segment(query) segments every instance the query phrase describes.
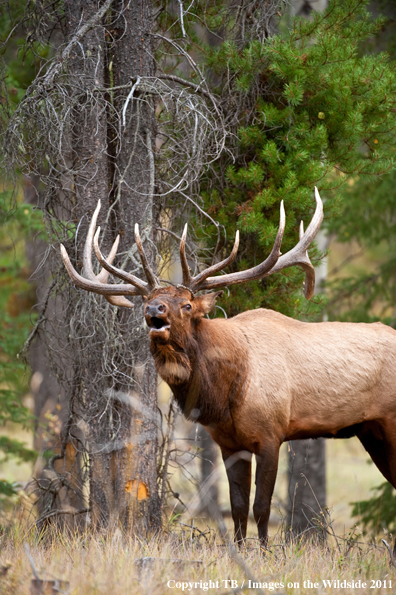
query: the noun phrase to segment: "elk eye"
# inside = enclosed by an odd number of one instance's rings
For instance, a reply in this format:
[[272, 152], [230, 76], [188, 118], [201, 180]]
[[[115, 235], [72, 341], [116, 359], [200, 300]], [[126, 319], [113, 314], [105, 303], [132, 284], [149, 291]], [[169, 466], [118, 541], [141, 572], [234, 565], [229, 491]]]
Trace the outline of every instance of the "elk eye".
[[190, 308], [192, 308], [190, 304], [187, 304], [183, 306], [183, 308], [189, 311], [192, 309]]

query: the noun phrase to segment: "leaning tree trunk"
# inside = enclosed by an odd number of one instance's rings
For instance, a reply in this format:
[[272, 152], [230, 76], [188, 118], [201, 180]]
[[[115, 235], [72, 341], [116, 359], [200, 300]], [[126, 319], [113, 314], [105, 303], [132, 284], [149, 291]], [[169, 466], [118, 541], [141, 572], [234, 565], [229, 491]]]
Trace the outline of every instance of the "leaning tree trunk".
[[[91, 216], [99, 198], [102, 206], [98, 222], [102, 229], [102, 250], [107, 253], [118, 232], [121, 236], [119, 253], [123, 254], [122, 268], [135, 269], [137, 264], [131, 249], [134, 224], [139, 222], [146, 245], [151, 242], [152, 236], [154, 163], [151, 144], [155, 134], [154, 115], [150, 98], [131, 98], [125, 112], [125, 125], [119, 121], [130, 87], [119, 101], [110, 92], [104, 101], [96, 100], [92, 89], [130, 84], [131, 77], [153, 74], [154, 67], [149, 34], [151, 23], [151, 2], [143, 0], [131, 3], [116, 2], [99, 25], [87, 32], [74, 51], [68, 67], [71, 80], [76, 80], [93, 97], [90, 110], [74, 108], [74, 123], [70, 136], [70, 162], [77, 163], [70, 190], [63, 202], [73, 221], [78, 222], [77, 239], [67, 247], [72, 251], [75, 245], [77, 261], [82, 258], [84, 241]], [[116, 308], [87, 293], [77, 291], [68, 308], [72, 322], [74, 345], [79, 344], [75, 359], [71, 417], [78, 411], [85, 424], [89, 458], [89, 483], [91, 520], [95, 527], [122, 525], [125, 529], [141, 534], [160, 528], [156, 457], [157, 445], [156, 374], [148, 350], [148, 339], [144, 331], [141, 304], [136, 303], [134, 310]], [[66, 0], [65, 4], [68, 38], [99, 9], [96, 1]], [[102, 319], [97, 313], [100, 306]]]

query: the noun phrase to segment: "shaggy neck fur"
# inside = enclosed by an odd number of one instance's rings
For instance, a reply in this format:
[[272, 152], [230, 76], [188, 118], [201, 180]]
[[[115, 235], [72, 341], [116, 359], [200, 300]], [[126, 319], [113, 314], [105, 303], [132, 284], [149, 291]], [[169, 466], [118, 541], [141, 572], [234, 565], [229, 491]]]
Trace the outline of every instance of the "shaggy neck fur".
[[[232, 410], [239, 404], [235, 402], [235, 396], [244, 392], [243, 388], [247, 375], [247, 355], [244, 348], [240, 348], [240, 342], [233, 342], [228, 334], [232, 330], [229, 321], [200, 319], [193, 323], [191, 333], [178, 333], [177, 341], [173, 336], [168, 344], [152, 341], [151, 348], [158, 373], [170, 386], [185, 416], [204, 425], [229, 425], [232, 421]], [[234, 346], [239, 343], [239, 347]]]

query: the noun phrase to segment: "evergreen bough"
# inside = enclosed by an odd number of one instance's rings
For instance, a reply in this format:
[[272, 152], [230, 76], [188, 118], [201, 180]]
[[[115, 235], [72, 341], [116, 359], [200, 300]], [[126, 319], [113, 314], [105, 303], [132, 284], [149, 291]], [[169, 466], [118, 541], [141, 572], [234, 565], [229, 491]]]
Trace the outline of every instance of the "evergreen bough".
[[[225, 156], [219, 166], [219, 172], [226, 171], [221, 190], [213, 189], [214, 182], [209, 178], [203, 192], [206, 207], [212, 217], [225, 227], [230, 243], [236, 228], [242, 231], [242, 250], [236, 265], [239, 269], [253, 266], [270, 250], [278, 227], [280, 201], [284, 199], [287, 222], [282, 252], [289, 250], [298, 240], [298, 229], [300, 218], [308, 224], [314, 208], [313, 189], [316, 184], [325, 201], [327, 219], [342, 214], [341, 188], [351, 176], [364, 175], [377, 176], [394, 168], [396, 127], [394, 99], [396, 89], [395, 66], [384, 52], [378, 55], [360, 55], [359, 48], [379, 31], [384, 23], [383, 17], [373, 20], [366, 9], [367, 1], [349, 0], [342, 3], [332, 1], [324, 14], [314, 13], [312, 20], [296, 18], [289, 28], [262, 43], [252, 40], [242, 50], [236, 43], [226, 42], [216, 49], [208, 49], [207, 67], [223, 93], [225, 109], [237, 111], [238, 141], [233, 152], [235, 162]], [[266, 306], [293, 316], [316, 313], [318, 309], [301, 298], [302, 273], [294, 268], [246, 287], [234, 288], [227, 308], [235, 313], [244, 309]], [[313, 260], [317, 259], [318, 253], [313, 250]]]

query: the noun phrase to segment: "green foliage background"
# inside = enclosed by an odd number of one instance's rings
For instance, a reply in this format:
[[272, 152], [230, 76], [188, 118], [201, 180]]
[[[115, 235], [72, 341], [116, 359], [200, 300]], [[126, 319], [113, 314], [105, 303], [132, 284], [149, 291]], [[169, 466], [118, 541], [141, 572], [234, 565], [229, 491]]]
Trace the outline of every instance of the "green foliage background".
[[[34, 211], [31, 206], [22, 203], [10, 205], [11, 193], [4, 190], [0, 197], [0, 364], [0, 425], [4, 426], [8, 421], [26, 427], [31, 427], [32, 417], [27, 408], [22, 405], [21, 398], [26, 391], [26, 382], [28, 375], [24, 363], [17, 356], [27, 338], [34, 319], [29, 310], [34, 303], [34, 296], [31, 296], [32, 288], [27, 279], [29, 272], [25, 255], [25, 241], [31, 234], [40, 232], [42, 228], [40, 212]], [[5, 436], [0, 436], [0, 450], [3, 454], [3, 461], [12, 456], [21, 461], [34, 461], [37, 454], [18, 440]], [[4, 479], [0, 479], [0, 493], [9, 496], [15, 492], [14, 486]]]
[[[28, 280], [30, 273], [25, 253], [26, 241], [43, 230], [41, 213], [30, 205], [21, 202], [20, 193], [15, 197], [15, 193], [8, 188], [3, 178], [3, 187], [0, 192], [0, 426], [4, 426], [8, 422], [31, 428], [33, 420], [31, 413], [22, 403], [21, 398], [26, 392], [29, 375], [24, 362], [17, 357], [35, 321], [35, 316], [31, 314], [31, 308], [35, 302], [34, 290]], [[0, 10], [0, 67], [1, 71], [0, 130], [5, 126], [8, 116], [25, 94], [26, 89], [34, 77], [40, 65], [40, 56], [45, 57], [48, 53], [48, 49], [35, 43], [34, 52], [26, 48], [26, 31], [20, 27], [11, 35], [16, 21], [22, 17], [26, 3], [19, 0], [11, 3], [8, 10]], [[38, 454], [20, 441], [4, 435], [0, 437], [0, 463], [12, 457], [19, 461], [34, 461]], [[11, 496], [16, 493], [16, 486], [5, 479], [0, 478], [0, 495]]]
[[[230, 78], [235, 99], [231, 106], [242, 105], [245, 109], [239, 115], [238, 141], [234, 153], [235, 161], [226, 158], [218, 167], [226, 174], [221, 178], [222, 188], [215, 187], [211, 179], [203, 193], [207, 211], [225, 227], [228, 237], [232, 237], [235, 227], [241, 230], [243, 251], [234, 267], [239, 269], [253, 266], [269, 252], [276, 235], [281, 199], [285, 204], [287, 224], [282, 252], [287, 252], [298, 240], [298, 229], [300, 218], [308, 223], [314, 207], [313, 189], [316, 184], [325, 202], [326, 223], [340, 220], [346, 203], [342, 201], [342, 190], [349, 176], [363, 175], [378, 176], [393, 168], [395, 139], [395, 66], [384, 53], [377, 55], [361, 55], [359, 51], [363, 43], [377, 34], [385, 24], [382, 18], [373, 20], [366, 9], [366, 2], [351, 0], [345, 2], [331, 2], [324, 14], [315, 13], [312, 20], [295, 19], [291, 28], [261, 44], [252, 39], [242, 50], [236, 43], [226, 42], [216, 49], [206, 48], [207, 64], [217, 81], [217, 91], [229, 93], [229, 85], [224, 82]], [[320, 309], [320, 297], [308, 304], [301, 296], [302, 274], [294, 268], [245, 287], [235, 287], [228, 299], [227, 309], [235, 313], [247, 308], [270, 307], [292, 316], [317, 314]], [[318, 254], [312, 249], [313, 261], [317, 260]]]
[[375, 534], [384, 529], [390, 531], [394, 531], [396, 527], [396, 501], [393, 486], [387, 481], [373, 488], [372, 491], [376, 492], [376, 495], [369, 499], [352, 503], [353, 505], [352, 512], [352, 516], [359, 517], [363, 526], [366, 531], [371, 531]]

